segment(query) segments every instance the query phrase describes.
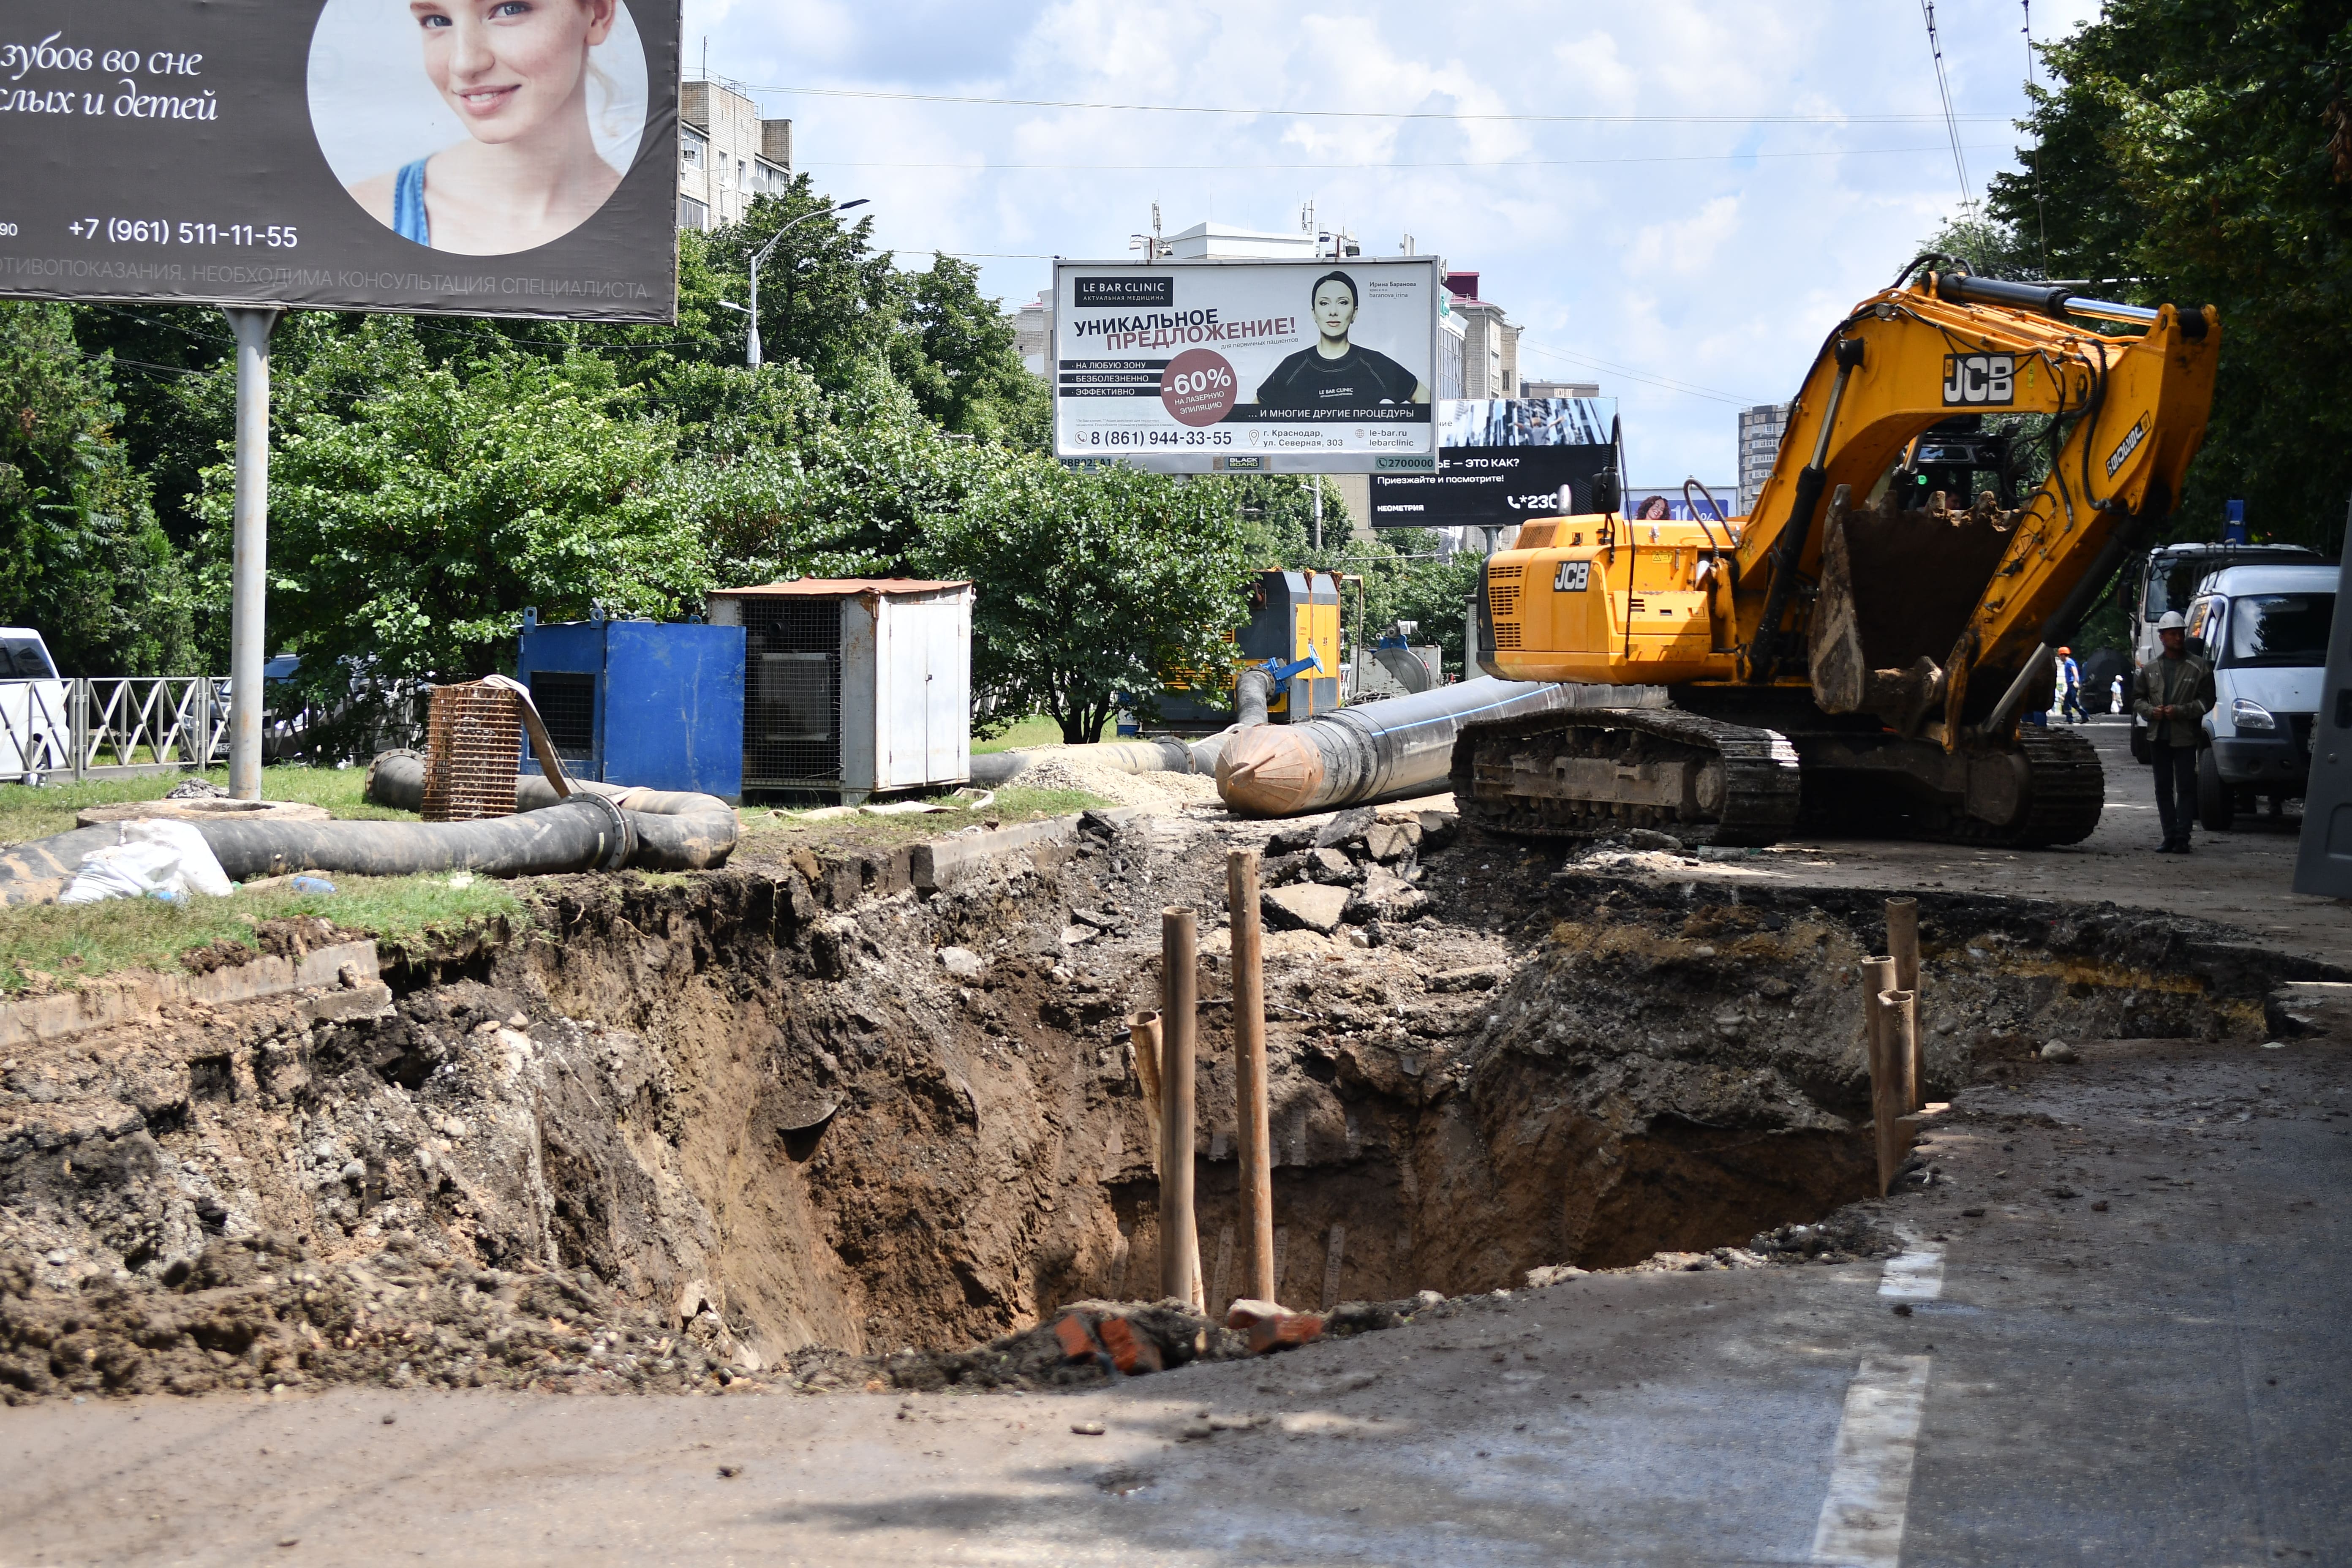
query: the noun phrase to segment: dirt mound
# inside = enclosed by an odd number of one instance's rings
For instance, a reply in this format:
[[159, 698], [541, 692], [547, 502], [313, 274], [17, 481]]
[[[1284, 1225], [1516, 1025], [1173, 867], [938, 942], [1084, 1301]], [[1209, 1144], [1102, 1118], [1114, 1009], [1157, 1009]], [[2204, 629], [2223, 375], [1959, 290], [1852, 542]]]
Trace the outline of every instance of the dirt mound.
[[421, 1256], [413, 1245], [390, 1247], [368, 1258], [322, 1265], [296, 1238], [278, 1234], [211, 1243], [151, 1279], [92, 1277], [73, 1291], [39, 1289], [24, 1263], [0, 1264], [0, 1400], [73, 1394], [194, 1394], [358, 1382], [596, 1391], [688, 1387], [713, 1374], [718, 1360], [705, 1343], [636, 1318], [590, 1274], [478, 1269]]

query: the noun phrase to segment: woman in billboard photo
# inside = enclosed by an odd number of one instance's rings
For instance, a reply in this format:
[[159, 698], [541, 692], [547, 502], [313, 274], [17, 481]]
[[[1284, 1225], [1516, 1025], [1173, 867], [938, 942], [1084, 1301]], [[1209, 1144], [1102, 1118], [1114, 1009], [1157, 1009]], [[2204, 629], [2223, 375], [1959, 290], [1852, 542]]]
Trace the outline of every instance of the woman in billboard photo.
[[488, 256], [529, 250], [569, 233], [602, 207], [620, 184], [621, 174], [599, 153], [590, 121], [591, 50], [612, 34], [618, 0], [411, 0], [408, 9], [418, 37], [425, 76], [468, 134], [466, 139], [350, 186], [351, 194], [371, 215], [406, 239], [446, 252]]
[[1262, 407], [1351, 410], [1431, 401], [1429, 387], [1393, 358], [1351, 342], [1360, 302], [1358, 285], [1347, 272], [1333, 269], [1317, 278], [1310, 290], [1311, 312], [1318, 332], [1318, 342], [1284, 359], [1257, 388], [1256, 402]]

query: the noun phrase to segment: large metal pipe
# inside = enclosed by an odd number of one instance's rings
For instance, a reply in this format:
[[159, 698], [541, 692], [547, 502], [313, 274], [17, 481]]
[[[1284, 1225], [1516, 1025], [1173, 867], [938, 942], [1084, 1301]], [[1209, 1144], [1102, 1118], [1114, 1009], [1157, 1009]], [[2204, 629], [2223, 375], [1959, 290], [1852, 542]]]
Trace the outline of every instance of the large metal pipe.
[[1216, 765], [1219, 794], [1228, 808], [1241, 815], [1265, 817], [1304, 814], [1441, 787], [1448, 774], [1455, 739], [1464, 724], [1479, 720], [1500, 720], [1610, 702], [1629, 706], [1647, 703], [1651, 689], [1621, 689], [1514, 681], [1487, 677], [1411, 695], [1354, 706], [1301, 723], [1245, 729], [1230, 735]]
[[261, 731], [263, 727], [269, 416], [269, 338], [280, 313], [273, 308], [225, 307], [236, 342], [236, 378], [232, 552], [232, 618], [230, 659], [229, 792], [234, 798], [257, 801], [261, 796]]

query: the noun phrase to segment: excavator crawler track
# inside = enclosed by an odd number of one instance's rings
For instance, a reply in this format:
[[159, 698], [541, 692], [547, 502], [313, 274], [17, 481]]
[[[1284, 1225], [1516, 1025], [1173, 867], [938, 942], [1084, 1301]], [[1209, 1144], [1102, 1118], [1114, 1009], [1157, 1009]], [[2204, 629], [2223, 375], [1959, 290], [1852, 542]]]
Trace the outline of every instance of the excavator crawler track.
[[1784, 735], [1670, 708], [1588, 710], [1469, 726], [1456, 741], [1451, 773], [1457, 808], [1467, 822], [1506, 836], [1588, 839], [1638, 826], [1668, 833], [1688, 844], [1768, 846], [1796, 828], [1801, 796], [1797, 752]]
[[1910, 837], [2024, 847], [2074, 844], [2088, 837], [2099, 822], [2105, 800], [2104, 771], [2090, 742], [2074, 732], [2026, 724], [2019, 728], [2019, 746], [2028, 763], [2030, 783], [2027, 810], [2021, 821], [2004, 826], [1957, 815], [1941, 832], [1912, 832]]

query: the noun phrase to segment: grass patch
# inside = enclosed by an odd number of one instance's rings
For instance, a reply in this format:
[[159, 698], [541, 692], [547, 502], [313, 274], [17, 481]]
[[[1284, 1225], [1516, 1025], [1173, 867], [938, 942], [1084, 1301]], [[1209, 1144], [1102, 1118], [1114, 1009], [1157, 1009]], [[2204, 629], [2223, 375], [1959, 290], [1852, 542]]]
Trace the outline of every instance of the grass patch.
[[[159, 799], [187, 776], [202, 776], [226, 788], [226, 768], [216, 768], [199, 775], [185, 773], [132, 778], [57, 783], [32, 788], [16, 783], [0, 784], [0, 844], [17, 843], [70, 830], [80, 809], [94, 805]], [[362, 766], [340, 769], [284, 765], [263, 770], [262, 795], [265, 799], [304, 802], [325, 807], [337, 818], [415, 820], [415, 814], [371, 805], [361, 799], [366, 771]]]
[[316, 915], [392, 942], [415, 940], [502, 916], [520, 927], [529, 911], [512, 882], [477, 877], [466, 887], [451, 887], [447, 873], [381, 879], [333, 873], [333, 894], [305, 894], [283, 889], [217, 898], [196, 897], [184, 905], [130, 899], [78, 906], [39, 905], [0, 910], [0, 994], [19, 994], [31, 983], [30, 972], [44, 973], [64, 984], [121, 970], [176, 970], [180, 954], [221, 940], [257, 950], [251, 930], [262, 921], [297, 915]]
[[[1058, 721], [1041, 715], [1034, 715], [1018, 721], [995, 738], [985, 741], [975, 740], [970, 748], [972, 754], [982, 754], [1034, 746], [1063, 743], [1064, 736]], [[1106, 722], [1097, 741], [1116, 740], [1117, 719]]]

